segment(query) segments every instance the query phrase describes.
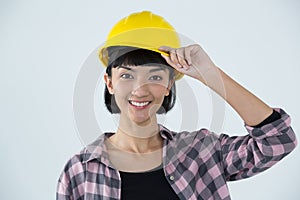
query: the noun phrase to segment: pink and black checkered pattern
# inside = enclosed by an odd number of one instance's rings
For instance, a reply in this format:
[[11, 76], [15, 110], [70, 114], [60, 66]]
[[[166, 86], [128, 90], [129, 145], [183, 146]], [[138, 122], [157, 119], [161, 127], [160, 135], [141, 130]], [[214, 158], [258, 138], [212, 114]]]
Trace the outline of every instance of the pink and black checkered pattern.
[[[185, 131], [177, 133], [171, 131], [160, 125], [160, 134], [164, 140], [163, 153], [163, 166], [166, 178], [173, 189], [180, 199], [199, 200], [229, 200], [230, 196], [226, 182], [247, 178], [257, 174], [271, 167], [294, 149], [297, 143], [294, 132], [290, 126], [290, 117], [281, 109], [274, 109], [281, 114], [281, 118], [260, 128], [255, 128], [245, 125], [248, 135], [231, 137], [225, 134], [216, 135], [205, 128], [194, 132], [187, 132]], [[57, 194], [57, 200], [108, 200], [121, 199], [121, 182], [120, 173], [110, 163], [104, 141], [114, 133], [105, 133], [99, 137], [96, 141], [84, 148], [81, 152], [70, 159], [66, 165], [58, 181]]]

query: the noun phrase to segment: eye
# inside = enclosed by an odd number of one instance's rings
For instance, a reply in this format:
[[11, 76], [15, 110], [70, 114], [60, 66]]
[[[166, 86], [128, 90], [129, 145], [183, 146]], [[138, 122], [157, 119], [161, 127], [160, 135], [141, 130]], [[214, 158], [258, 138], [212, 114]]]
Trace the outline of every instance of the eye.
[[123, 79], [133, 79], [133, 76], [129, 74], [122, 74], [120, 77]]
[[153, 75], [155, 76], [151, 76], [149, 79], [151, 80], [158, 81], [162, 80], [162, 77], [157, 75]]

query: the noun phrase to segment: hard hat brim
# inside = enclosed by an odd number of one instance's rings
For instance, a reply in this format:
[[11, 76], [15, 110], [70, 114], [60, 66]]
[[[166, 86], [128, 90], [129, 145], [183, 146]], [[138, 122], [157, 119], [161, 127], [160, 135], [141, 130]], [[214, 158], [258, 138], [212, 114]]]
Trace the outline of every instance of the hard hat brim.
[[[100, 48], [98, 54], [99, 58], [105, 68], [106, 67], [108, 66], [108, 58], [107, 47], [110, 47], [108, 46], [104, 46]], [[156, 48], [143, 47], [139, 46], [133, 46], [132, 44], [128, 45], [124, 44], [124, 46], [127, 46], [139, 48], [153, 51], [161, 54], [166, 56], [170, 56], [169, 53], [162, 51]], [[175, 69], [174, 68], [175, 72], [175, 79], [176, 81], [180, 79], [185, 75], [179, 72]]]

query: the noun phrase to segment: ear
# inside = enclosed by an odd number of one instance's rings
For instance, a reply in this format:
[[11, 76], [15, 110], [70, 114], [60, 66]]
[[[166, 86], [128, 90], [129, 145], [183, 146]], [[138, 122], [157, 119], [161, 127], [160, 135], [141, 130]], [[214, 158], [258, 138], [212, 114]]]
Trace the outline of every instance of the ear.
[[111, 77], [110, 78], [106, 72], [104, 75], [104, 80], [106, 84], [106, 86], [108, 90], [111, 95], [114, 94], [112, 82]]
[[165, 96], [168, 96], [172, 87], [175, 82], [175, 79], [174, 78], [170, 80], [167, 88]]

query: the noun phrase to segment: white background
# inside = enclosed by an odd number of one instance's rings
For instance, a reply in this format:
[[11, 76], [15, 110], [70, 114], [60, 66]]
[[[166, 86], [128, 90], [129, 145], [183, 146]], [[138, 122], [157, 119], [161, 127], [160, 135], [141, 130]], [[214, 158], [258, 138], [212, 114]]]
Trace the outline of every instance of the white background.
[[[283, 107], [292, 117], [292, 124], [296, 133], [300, 138], [299, 79], [300, 55], [300, 4], [298, 0], [236, 1], [231, 0], [223, 1], [212, 0], [208, 1], [193, 0], [177, 1], [143, 1], [121, 0], [110, 1], [94, 0], [37, 1], [29, 0], [25, 1], [9, 0], [0, 2], [0, 102], [0, 153], [1, 163], [0, 180], [1, 199], [26, 199], [30, 200], [47, 199], [54, 199], [57, 180], [66, 161], [83, 147], [82, 133], [78, 133], [73, 114], [73, 94], [77, 77], [85, 60], [105, 39], [111, 27], [120, 19], [133, 12], [149, 10], [164, 17], [181, 33], [202, 45], [217, 65], [236, 80], [273, 107]], [[242, 200], [279, 200], [283, 199], [294, 200], [300, 198], [300, 157], [299, 146], [295, 151], [271, 169], [250, 179], [229, 183], [232, 199]], [[226, 115], [221, 131], [234, 135], [245, 134], [243, 123], [230, 107], [226, 105]], [[102, 130], [115, 130], [107, 113], [98, 113], [97, 118]], [[204, 88], [201, 84], [186, 78], [181, 82], [189, 82], [192, 88]], [[178, 129], [167, 121], [165, 125], [172, 129]], [[176, 120], [177, 115], [174, 111], [170, 118]], [[206, 124], [200, 120], [199, 127]], [[196, 96], [202, 98], [200, 91]]]

